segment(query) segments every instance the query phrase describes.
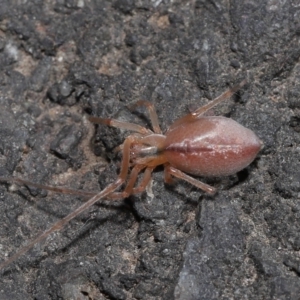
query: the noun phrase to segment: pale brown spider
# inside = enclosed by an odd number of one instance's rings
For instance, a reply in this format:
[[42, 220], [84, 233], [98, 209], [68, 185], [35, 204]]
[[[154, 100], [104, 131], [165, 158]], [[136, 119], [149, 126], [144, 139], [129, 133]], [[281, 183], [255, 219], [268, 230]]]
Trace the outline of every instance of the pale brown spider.
[[[212, 101], [193, 112], [175, 121], [163, 135], [159, 125], [158, 118], [153, 105], [145, 101], [139, 101], [135, 106], [144, 105], [148, 109], [153, 131], [139, 125], [120, 121], [113, 119], [106, 119], [93, 117], [89, 118], [91, 122], [103, 124], [124, 129], [135, 132], [127, 137], [119, 149], [122, 153], [122, 158], [119, 176], [116, 180], [100, 192], [96, 194], [59, 187], [52, 187], [36, 184], [17, 178], [0, 178], [0, 181], [20, 183], [67, 194], [91, 196], [89, 200], [62, 219], [58, 221], [8, 259], [0, 264], [1, 270], [13, 262], [42, 240], [55, 231], [61, 230], [67, 223], [101, 199], [121, 199], [144, 191], [151, 179], [151, 174], [154, 168], [160, 165], [164, 165], [164, 178], [167, 183], [172, 182], [172, 176], [182, 179], [210, 194], [215, 194], [215, 188], [204, 183], [184, 173], [184, 172], [198, 176], [224, 176], [236, 173], [250, 164], [254, 159], [261, 148], [263, 144], [254, 133], [231, 119], [219, 116], [203, 116], [204, 113], [225, 99], [231, 96], [247, 82], [244, 81], [227, 91]], [[144, 170], [144, 174], [140, 183], [135, 187], [139, 173]], [[115, 191], [127, 181], [125, 188], [121, 193]], [[127, 172], [132, 168], [129, 177]]]

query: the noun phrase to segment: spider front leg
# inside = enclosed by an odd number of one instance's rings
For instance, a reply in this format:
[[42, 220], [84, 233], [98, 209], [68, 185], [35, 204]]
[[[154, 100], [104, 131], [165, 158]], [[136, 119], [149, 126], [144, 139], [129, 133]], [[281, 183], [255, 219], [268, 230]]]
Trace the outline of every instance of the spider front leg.
[[121, 169], [119, 175], [117, 179], [100, 192], [91, 198], [68, 215], [55, 223], [49, 228], [39, 235], [7, 260], [0, 264], [0, 270], [6, 267], [13, 262], [19, 258], [19, 257], [27, 252], [37, 244], [45, 239], [52, 233], [60, 230], [68, 223], [74, 218], [86, 210], [99, 200], [107, 197], [112, 193], [124, 183], [127, 177], [130, 161], [130, 151], [131, 145], [135, 142], [136, 138], [130, 135], [124, 142], [123, 151], [123, 156], [121, 165]]
[[51, 191], [57, 193], [72, 195], [82, 196], [85, 197], [90, 197], [88, 198], [95, 196], [97, 193], [74, 189], [70, 189], [65, 187], [55, 186], [50, 186], [31, 182], [31, 181], [26, 180], [18, 178], [10, 177], [12, 178], [6, 177], [0, 177], [0, 182], [3, 182], [13, 184], [20, 184], [22, 185], [35, 187], [39, 189]]

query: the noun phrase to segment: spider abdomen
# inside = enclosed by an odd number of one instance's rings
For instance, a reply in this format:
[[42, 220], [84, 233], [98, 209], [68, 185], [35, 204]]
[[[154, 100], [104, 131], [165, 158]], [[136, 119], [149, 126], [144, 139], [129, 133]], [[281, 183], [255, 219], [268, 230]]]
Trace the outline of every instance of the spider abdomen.
[[252, 130], [248, 129], [231, 119], [219, 116], [213, 117], [202, 117], [192, 122], [181, 124], [166, 133], [165, 149], [164, 153], [169, 163], [173, 166], [187, 173], [195, 175], [208, 177], [217, 176], [225, 176], [233, 174], [243, 169], [253, 161], [262, 146], [262, 143]]

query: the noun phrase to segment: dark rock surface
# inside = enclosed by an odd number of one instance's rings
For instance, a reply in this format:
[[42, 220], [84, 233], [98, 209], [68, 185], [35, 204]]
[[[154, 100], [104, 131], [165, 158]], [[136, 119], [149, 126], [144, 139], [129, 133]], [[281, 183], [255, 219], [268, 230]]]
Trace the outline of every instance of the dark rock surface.
[[[214, 113], [232, 118], [255, 132], [264, 142], [264, 148], [252, 165], [238, 174], [227, 178], [203, 180], [218, 188], [218, 194], [213, 198], [179, 180], [175, 186], [164, 186], [162, 171], [153, 174], [152, 190], [128, 199], [113, 202], [102, 201], [74, 220], [61, 232], [55, 233], [0, 273], [0, 299], [188, 299], [299, 299], [300, 291], [300, 92], [299, 84], [300, 74], [300, 7], [296, 1], [224, 1], [140, 0], [16, 1], [0, 0], [0, 176], [14, 176], [44, 184], [64, 186], [98, 192], [117, 177], [120, 158], [111, 151], [121, 143], [127, 132], [91, 124], [87, 120], [88, 115], [116, 118], [148, 126], [149, 122], [143, 108], [132, 114], [127, 107], [141, 98], [155, 104], [163, 131], [177, 118], [206, 103], [243, 79], [248, 78], [248, 85], [234, 97], [216, 108]], [[80, 205], [84, 198], [55, 194], [30, 187], [18, 187], [0, 183], [0, 257], [2, 261], [39, 233]]]

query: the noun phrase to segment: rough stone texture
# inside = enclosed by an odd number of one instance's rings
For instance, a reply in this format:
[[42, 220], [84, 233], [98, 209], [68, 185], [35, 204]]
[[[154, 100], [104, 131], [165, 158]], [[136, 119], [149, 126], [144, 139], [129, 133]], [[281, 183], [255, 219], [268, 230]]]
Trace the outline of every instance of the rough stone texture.
[[[238, 174], [227, 178], [205, 180], [220, 190], [214, 199], [182, 182], [170, 187], [164, 185], [162, 172], [154, 172], [152, 191], [121, 201], [102, 201], [73, 221], [63, 230], [52, 235], [1, 273], [0, 299], [269, 299], [299, 299], [300, 291], [300, 147], [300, 90], [299, 86], [300, 72], [300, 7], [297, 1], [205, 1], [96, 0], [64, 1], [22, 1], [0, 0], [0, 176], [14, 176], [41, 183], [97, 191], [115, 179], [118, 172], [119, 156], [113, 154], [112, 149], [122, 142], [126, 132], [101, 126], [97, 127], [87, 121], [88, 114], [150, 125], [142, 108], [132, 114], [127, 106], [142, 98], [154, 103], [164, 130], [178, 117], [203, 104], [247, 77], [249, 82], [244, 89], [215, 109], [214, 113], [230, 117], [251, 129], [264, 141], [265, 147], [252, 165]], [[53, 223], [67, 214], [85, 200], [78, 197], [54, 194], [30, 187], [12, 187], [0, 184], [0, 259], [4, 259]]]

